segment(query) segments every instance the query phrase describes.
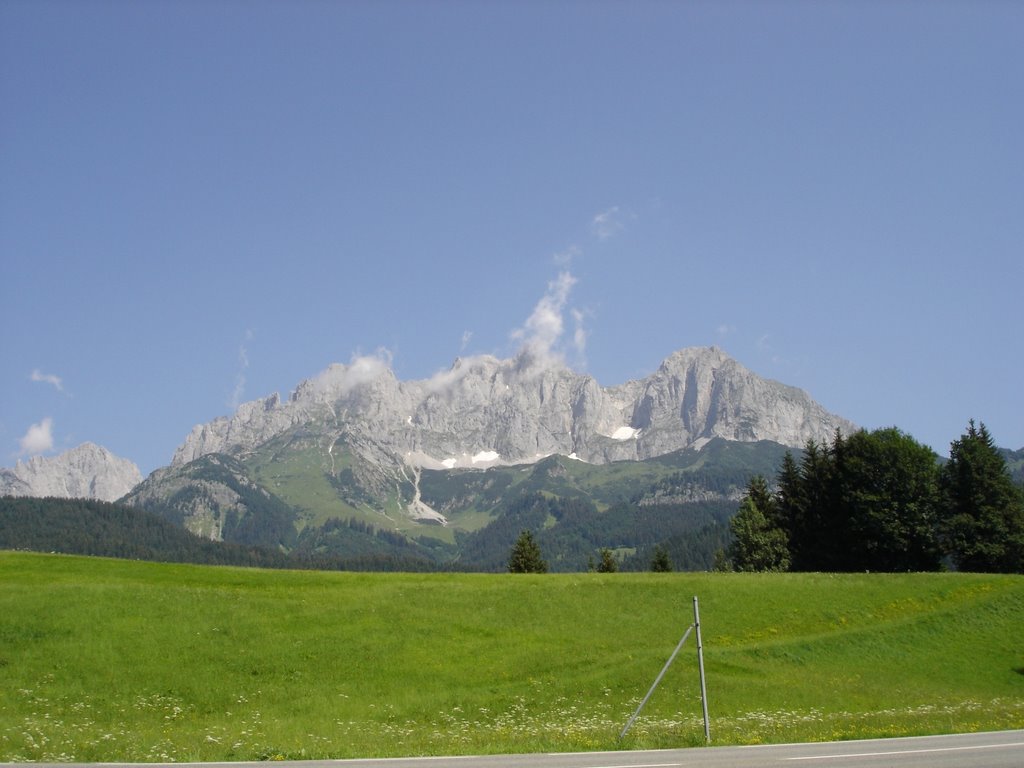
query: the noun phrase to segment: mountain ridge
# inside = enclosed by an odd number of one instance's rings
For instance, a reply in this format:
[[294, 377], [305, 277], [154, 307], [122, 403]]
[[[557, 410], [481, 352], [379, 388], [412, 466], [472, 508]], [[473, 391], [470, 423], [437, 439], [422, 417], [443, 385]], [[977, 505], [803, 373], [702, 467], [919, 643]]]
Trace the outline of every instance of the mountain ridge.
[[308, 557], [365, 557], [478, 569], [497, 568], [522, 525], [542, 525], [542, 540], [557, 551], [552, 568], [584, 569], [592, 547], [610, 545], [643, 560], [657, 540], [670, 543], [678, 564], [704, 568], [728, 537], [727, 521], [750, 474], [774, 472], [785, 450], [857, 429], [851, 422], [825, 410], [803, 390], [757, 376], [717, 347], [688, 347], [668, 355], [651, 375], [609, 387], [528, 346], [512, 358], [465, 357], [428, 379], [399, 381], [386, 357], [358, 357], [347, 365], [335, 364], [299, 383], [286, 401], [277, 394], [243, 403], [231, 414], [194, 427], [176, 451], [170, 465], [156, 470], [120, 499], [204, 537]]
[[182, 465], [210, 452], [241, 455], [295, 427], [314, 424], [324, 433], [334, 432], [365, 458], [379, 461], [383, 455], [398, 463], [433, 469], [528, 463], [556, 453], [594, 463], [651, 458], [718, 437], [740, 441], [770, 440], [797, 448], [810, 439], [828, 441], [837, 429], [850, 434], [856, 425], [824, 409], [801, 389], [757, 376], [717, 347], [689, 347], [671, 354], [651, 376], [604, 388], [593, 377], [531, 356], [527, 350], [505, 361], [487, 355], [457, 359], [450, 368], [428, 379], [400, 381], [383, 358], [358, 358], [349, 365], [336, 364], [298, 385], [286, 402], [277, 394], [242, 404], [233, 415], [195, 426], [173, 455], [172, 466]]
[[[717, 468], [703, 481], [693, 474], [702, 463], [722, 460], [723, 452], [702, 449], [723, 443], [761, 447], [739, 461], [745, 470], [772, 473], [784, 447], [800, 448], [810, 439], [825, 443], [838, 431], [853, 433], [854, 424], [825, 410], [801, 389], [758, 377], [717, 347], [684, 348], [667, 357], [652, 375], [609, 387], [527, 347], [507, 360], [485, 355], [457, 359], [450, 368], [424, 380], [400, 381], [384, 357], [358, 357], [348, 365], [335, 364], [299, 384], [285, 402], [278, 394], [241, 404], [233, 414], [193, 427], [169, 466], [156, 471], [123, 501], [150, 509], [206, 536], [289, 549], [338, 539], [314, 534], [331, 521], [353, 521], [410, 538], [439, 560], [459, 559], [474, 540], [492, 548], [501, 535], [475, 533], [481, 528], [510, 526], [508, 514], [541, 514], [543, 507], [523, 498], [533, 493], [582, 498], [594, 508], [568, 517], [601, 527], [600, 511], [629, 499], [622, 492], [645, 493], [645, 483], [664, 483], [661, 500], [706, 507], [695, 515], [722, 537], [721, 516], [729, 511], [750, 473], [731, 473], [726, 484]], [[607, 467], [580, 486], [570, 482], [574, 466]], [[484, 477], [457, 479], [458, 473], [482, 471]], [[672, 468], [680, 460], [687, 468], [684, 477]], [[493, 566], [496, 557], [493, 548], [483, 561]], [[714, 474], [715, 489], [700, 487]], [[253, 538], [239, 538], [242, 530], [252, 531]], [[565, 457], [552, 465], [547, 457]], [[557, 518], [562, 507], [548, 509]]]

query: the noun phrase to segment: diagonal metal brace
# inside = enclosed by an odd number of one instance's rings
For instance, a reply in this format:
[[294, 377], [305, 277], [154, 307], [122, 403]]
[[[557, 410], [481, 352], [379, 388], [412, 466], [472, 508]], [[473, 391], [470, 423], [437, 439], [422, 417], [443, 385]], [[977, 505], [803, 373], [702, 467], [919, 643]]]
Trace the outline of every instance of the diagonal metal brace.
[[648, 701], [659, 684], [696, 625], [691, 624], [676, 647], [667, 661], [646, 695], [639, 705], [637, 709], [627, 723], [618, 737], [620, 741], [622, 740]]

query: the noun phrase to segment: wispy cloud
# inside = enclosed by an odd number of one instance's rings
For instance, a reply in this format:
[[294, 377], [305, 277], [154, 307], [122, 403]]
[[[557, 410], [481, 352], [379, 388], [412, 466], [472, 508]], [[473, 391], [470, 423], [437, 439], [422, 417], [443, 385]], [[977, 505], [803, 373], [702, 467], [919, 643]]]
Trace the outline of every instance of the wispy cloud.
[[780, 364], [784, 362], [783, 358], [776, 350], [771, 334], [765, 333], [757, 340], [756, 345], [758, 351], [763, 355], [767, 356], [770, 361], [774, 364]]
[[[561, 350], [560, 343], [565, 327], [563, 314], [571, 291], [577, 280], [570, 272], [564, 271], [548, 284], [547, 291], [537, 304], [522, 328], [514, 330], [511, 335], [512, 339], [521, 343], [520, 355], [526, 358], [526, 362], [532, 367], [548, 368], [553, 365], [564, 364], [564, 355]], [[585, 334], [580, 327], [574, 337], [575, 344], [585, 343]]]
[[247, 345], [253, 338], [253, 333], [251, 329], [247, 329], [243, 341], [240, 345], [238, 351], [238, 371], [236, 375], [235, 385], [228, 403], [228, 405], [232, 410], [236, 410], [242, 402], [245, 392], [246, 380], [247, 382], [246, 373], [249, 366], [249, 360], [247, 350]]
[[467, 358], [460, 358], [448, 369], [439, 371], [425, 381], [426, 390], [430, 393], [439, 393], [450, 389], [473, 371], [476, 366], [483, 360], [488, 359], [487, 356], [478, 355]]
[[[532, 375], [553, 368], [566, 366], [566, 351], [570, 353], [574, 366], [585, 366], [585, 356], [589, 333], [585, 326], [586, 312], [569, 307], [569, 296], [578, 279], [569, 271], [573, 263], [584, 255], [580, 245], [572, 244], [553, 255], [552, 260], [559, 271], [557, 277], [549, 282], [546, 290], [522, 326], [511, 331], [508, 337], [519, 346], [515, 354], [517, 371]], [[461, 359], [451, 368], [437, 373], [427, 381], [428, 390], [436, 392], [447, 389], [467, 375], [479, 361], [490, 357], [486, 355]], [[591, 225], [592, 230], [601, 240], [611, 236], [623, 226], [618, 205], [594, 216]], [[460, 355], [464, 352], [472, 336], [471, 332], [465, 331], [462, 336]], [[572, 319], [573, 329], [570, 337], [566, 339], [566, 312]]]
[[606, 210], [595, 215], [591, 222], [591, 230], [599, 240], [607, 240], [616, 234], [624, 228], [623, 214], [619, 206], [612, 206]]
[[579, 258], [582, 254], [582, 250], [576, 245], [572, 245], [564, 250], [554, 254], [553, 259], [556, 266], [562, 269], [569, 269], [572, 265], [573, 260]]
[[393, 358], [392, 353], [385, 348], [381, 348], [373, 355], [354, 354], [349, 365], [334, 364], [304, 384], [317, 396], [328, 395], [335, 398], [346, 394], [356, 387], [372, 382], [391, 369]]
[[[586, 312], [568, 307], [570, 294], [578, 279], [569, 272], [563, 271], [548, 283], [546, 291], [522, 326], [510, 332], [509, 337], [518, 347], [515, 356], [515, 369], [518, 373], [532, 376], [554, 368], [566, 367], [566, 352], [569, 352], [574, 365], [584, 365], [588, 332], [585, 327]], [[441, 392], [452, 387], [481, 365], [487, 365], [498, 361], [490, 355], [474, 355], [469, 357], [460, 357], [451, 368], [438, 372], [425, 382], [429, 392]], [[571, 320], [573, 329], [571, 335], [567, 332], [567, 315]], [[468, 343], [471, 333], [463, 334], [463, 348]]]
[[571, 311], [575, 327], [573, 338], [573, 346], [578, 360], [578, 364], [583, 365], [585, 361], [586, 346], [589, 333], [584, 326], [585, 314], [576, 308]]
[[25, 434], [20, 440], [20, 455], [26, 455], [33, 456], [51, 450], [53, 446], [53, 439], [52, 430], [53, 422], [50, 417], [45, 417], [40, 423], [31, 425]]
[[47, 374], [43, 373], [38, 369], [34, 369], [30, 375], [30, 380], [34, 382], [38, 382], [50, 384], [59, 391], [63, 392], [63, 383], [61, 377], [53, 374]]

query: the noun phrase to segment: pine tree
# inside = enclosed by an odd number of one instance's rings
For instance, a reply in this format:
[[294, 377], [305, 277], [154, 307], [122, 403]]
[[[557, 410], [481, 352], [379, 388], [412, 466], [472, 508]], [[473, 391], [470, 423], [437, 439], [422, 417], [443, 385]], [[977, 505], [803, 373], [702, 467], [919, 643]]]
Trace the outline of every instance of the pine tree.
[[806, 445], [800, 468], [800, 477], [804, 504], [803, 515], [791, 540], [791, 551], [794, 570], [807, 571], [833, 571], [840, 570], [837, 564], [843, 557], [847, 544], [844, 522], [837, 508], [834, 478], [835, 464], [831, 447], [811, 440]]
[[651, 563], [651, 571], [656, 572], [671, 572], [673, 569], [670, 557], [666, 549], [661, 545], [656, 545]]
[[749, 481], [739, 508], [729, 524], [734, 538], [729, 550], [728, 557], [733, 569], [741, 571], [784, 571], [789, 569], [790, 559], [787, 534], [780, 522], [782, 518], [779, 499], [770, 491], [766, 479], [760, 475], [755, 475]]
[[729, 556], [733, 568], [738, 571], [785, 571], [789, 569], [790, 559], [785, 532], [770, 523], [764, 513], [751, 496], [747, 494], [741, 502], [739, 509], [730, 522], [730, 527], [735, 537], [730, 547]]
[[807, 505], [806, 493], [799, 465], [791, 452], [787, 451], [784, 456], [782, 466], [777, 476], [778, 484], [776, 513], [779, 527], [785, 532], [788, 540], [792, 566], [796, 569], [801, 561], [800, 553], [803, 543]]
[[932, 450], [894, 427], [867, 432], [861, 429], [833, 450], [833, 499], [846, 543], [833, 567], [837, 570], [906, 571], [938, 570], [941, 558], [937, 535], [937, 457]]
[[950, 459], [942, 469], [939, 480], [942, 505], [942, 534], [946, 550], [960, 570], [982, 572], [1024, 572], [1024, 494], [1014, 482], [985, 425], [978, 427], [970, 420], [967, 432], [951, 444]]
[[603, 547], [600, 551], [600, 560], [597, 566], [598, 573], [613, 573], [618, 571], [618, 563], [611, 549]]
[[527, 530], [523, 530], [513, 546], [508, 563], [508, 569], [510, 573], [547, 573], [548, 565], [541, 555], [541, 551], [531, 532]]

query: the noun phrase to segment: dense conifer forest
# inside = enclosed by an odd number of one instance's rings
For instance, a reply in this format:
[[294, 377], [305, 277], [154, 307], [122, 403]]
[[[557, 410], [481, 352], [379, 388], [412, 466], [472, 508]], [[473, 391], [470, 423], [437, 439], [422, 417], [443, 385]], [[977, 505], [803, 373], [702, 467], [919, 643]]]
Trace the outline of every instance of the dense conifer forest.
[[[396, 554], [387, 549], [357, 548], [348, 556], [318, 552], [314, 546], [300, 547], [288, 552], [202, 538], [152, 513], [126, 506], [93, 500], [77, 499], [0, 497], [0, 549], [50, 552], [155, 561], [271, 568], [290, 568], [326, 570], [403, 571], [433, 570], [437, 566], [422, 557]], [[354, 535], [375, 539], [377, 535], [359, 522], [337, 522], [333, 528], [351, 528]]]
[[947, 568], [973, 572], [1024, 573], [1024, 487], [1014, 476], [1007, 458], [1014, 459], [1016, 454], [997, 449], [985, 425], [971, 422], [963, 435], [951, 444], [949, 460], [940, 463], [933, 451], [895, 428], [858, 432], [848, 437], [837, 433], [831, 444], [807, 443], [800, 460], [787, 453], [772, 488], [763, 476], [753, 476], [731, 525], [734, 536], [724, 567], [747, 571], [932, 571]]

